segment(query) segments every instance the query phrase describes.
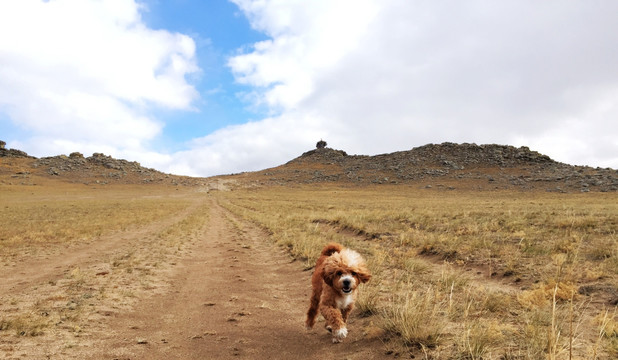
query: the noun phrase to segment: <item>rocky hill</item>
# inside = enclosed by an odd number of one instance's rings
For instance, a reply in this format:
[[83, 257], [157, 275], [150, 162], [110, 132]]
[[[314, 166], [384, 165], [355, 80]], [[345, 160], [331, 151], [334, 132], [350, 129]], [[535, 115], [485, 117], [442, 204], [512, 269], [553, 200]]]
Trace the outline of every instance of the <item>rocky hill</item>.
[[561, 192], [618, 191], [618, 171], [611, 169], [594, 168], [582, 166], [574, 166], [554, 161], [549, 157], [524, 147], [518, 147], [491, 144], [486, 145], [444, 143], [424, 145], [411, 150], [373, 156], [349, 155], [344, 151], [327, 148], [322, 148], [309, 151], [281, 166], [244, 176], [264, 184], [312, 183], [338, 182], [349, 184], [415, 184], [429, 188], [434, 187], [448, 189], [463, 188], [540, 190]]
[[490, 144], [486, 145], [443, 143], [426, 145], [409, 150], [373, 156], [359, 155], [349, 155], [344, 151], [321, 147], [307, 152], [283, 165], [270, 169], [233, 175], [212, 177], [207, 179], [166, 174], [131, 161], [121, 160], [99, 153], [86, 157], [79, 153], [37, 159], [20, 150], [6, 149], [4, 142], [0, 142], [0, 165], [0, 181], [14, 183], [32, 183], [32, 176], [40, 176], [72, 182], [105, 184], [112, 183], [205, 186], [214, 189], [233, 187], [333, 183], [350, 186], [361, 185], [408, 185], [445, 190], [464, 189], [491, 190], [500, 189], [537, 190], [557, 192], [599, 192], [618, 191], [618, 171], [613, 169], [570, 165], [554, 161], [549, 157], [527, 148]]
[[34, 184], [34, 177], [53, 178], [75, 183], [94, 184], [158, 184], [181, 185], [204, 185], [204, 179], [166, 174], [151, 168], [144, 167], [138, 162], [116, 159], [98, 152], [89, 157], [84, 157], [81, 153], [75, 152], [68, 156], [62, 155], [51, 157], [36, 158], [22, 151], [13, 149], [6, 149], [2, 141], [0, 143], [0, 160], [0, 171], [1, 181], [5, 183]]

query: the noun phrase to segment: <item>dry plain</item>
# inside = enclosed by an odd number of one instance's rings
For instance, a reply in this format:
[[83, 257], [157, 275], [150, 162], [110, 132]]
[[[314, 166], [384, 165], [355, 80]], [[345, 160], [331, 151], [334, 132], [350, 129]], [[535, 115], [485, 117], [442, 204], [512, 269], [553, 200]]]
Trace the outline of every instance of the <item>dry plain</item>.
[[[206, 191], [213, 186], [79, 184], [41, 178], [28, 185], [3, 181], [0, 187], [0, 356], [9, 359], [56, 359], [249, 358], [363, 359], [374, 358], [481, 359], [612, 359], [618, 357], [618, 238], [618, 196], [615, 192], [562, 194], [537, 191], [490, 191], [427, 189], [420, 184], [361, 186], [315, 185], [236, 188], [231, 191]], [[350, 336], [343, 344], [333, 345], [321, 326], [307, 333], [302, 326], [309, 292], [311, 267], [324, 243], [335, 240], [358, 250], [367, 258], [375, 278], [365, 286], [350, 324]]]

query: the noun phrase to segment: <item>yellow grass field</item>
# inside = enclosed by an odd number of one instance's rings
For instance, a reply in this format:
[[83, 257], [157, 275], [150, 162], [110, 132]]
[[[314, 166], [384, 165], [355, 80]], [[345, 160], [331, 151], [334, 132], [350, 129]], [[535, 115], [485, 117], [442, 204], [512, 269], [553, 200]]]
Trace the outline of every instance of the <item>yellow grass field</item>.
[[141, 226], [165, 217], [190, 205], [186, 199], [170, 197], [170, 191], [163, 187], [155, 189], [140, 186], [90, 187], [79, 185], [57, 184], [52, 187], [5, 187], [2, 191], [2, 198], [0, 202], [0, 250], [4, 255], [13, 250], [31, 247], [34, 251], [38, 247], [53, 244], [69, 243], [90, 240], [106, 233], [125, 230], [129, 227]]
[[[105, 270], [74, 268], [62, 282], [41, 286], [35, 291], [52, 290], [30, 298], [5, 297], [0, 316], [0, 340], [39, 335], [64, 328], [76, 336], [89, 324], [88, 306], [124, 311], [121, 304], [139, 302], [144, 291], [164, 288], [151, 275], [163, 276], [168, 266], [183, 256], [183, 244], [197, 241], [190, 235], [208, 224], [208, 209], [214, 202], [240, 218], [255, 223], [269, 234], [269, 239], [291, 255], [304, 270], [310, 271], [325, 243], [338, 242], [358, 250], [366, 257], [374, 277], [362, 288], [355, 315], [366, 318], [379, 329], [387, 353], [433, 359], [618, 359], [618, 193], [563, 194], [540, 192], [489, 192], [421, 188], [416, 186], [343, 187], [326, 185], [243, 189], [207, 192], [200, 188], [133, 185], [95, 186], [56, 183], [38, 186], [0, 185], [0, 271], [5, 278], [17, 263], [62, 256], [66, 249], [90, 246], [112, 239], [119, 246], [129, 232], [136, 243], [105, 260]], [[138, 230], [150, 228], [149, 236], [140, 237]]]
[[[0, 344], [9, 344], [12, 337], [34, 337], [62, 332], [78, 337], [85, 327], [93, 326], [93, 314], [128, 310], [141, 296], [163, 286], [157, 274], [165, 271], [183, 252], [183, 248], [196, 228], [203, 226], [207, 219], [206, 208], [172, 187], [151, 187], [126, 185], [99, 187], [59, 183], [42, 186], [0, 186], [0, 295]], [[58, 279], [42, 281], [63, 269], [64, 274]], [[71, 264], [82, 263], [82, 267]]]
[[451, 191], [422, 189], [405, 186], [354, 188], [320, 186], [292, 188], [283, 187], [223, 193], [220, 200], [228, 209], [259, 224], [272, 234], [272, 240], [285, 248], [309, 270], [325, 242], [334, 241], [355, 248], [365, 255], [375, 276], [363, 290], [359, 306], [364, 315], [376, 315], [394, 347], [401, 343], [410, 350], [416, 348], [436, 359], [519, 359], [616, 358], [618, 354], [618, 329], [616, 306], [618, 299], [618, 196], [614, 193], [562, 194], [548, 193]]

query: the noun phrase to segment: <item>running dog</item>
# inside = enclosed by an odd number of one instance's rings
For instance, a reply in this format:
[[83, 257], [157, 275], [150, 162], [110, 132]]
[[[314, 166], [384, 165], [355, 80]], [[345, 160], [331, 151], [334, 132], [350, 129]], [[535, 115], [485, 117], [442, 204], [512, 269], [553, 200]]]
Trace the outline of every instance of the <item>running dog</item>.
[[312, 278], [312, 293], [310, 301], [310, 307], [307, 313], [306, 326], [308, 330], [314, 327], [318, 311], [322, 314], [326, 321], [325, 328], [333, 334], [332, 343], [340, 343], [348, 334], [346, 323], [348, 316], [352, 310], [358, 293], [357, 288], [359, 284], [368, 282], [371, 277], [364, 260], [359, 253], [334, 242], [325, 246], [317, 262]]

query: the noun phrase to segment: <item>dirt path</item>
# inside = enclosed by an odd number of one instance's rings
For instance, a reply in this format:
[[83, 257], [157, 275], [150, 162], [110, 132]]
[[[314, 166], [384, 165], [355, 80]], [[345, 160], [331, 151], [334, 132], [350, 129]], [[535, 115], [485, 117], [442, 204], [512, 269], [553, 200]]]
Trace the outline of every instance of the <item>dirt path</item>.
[[191, 256], [184, 261], [172, 281], [172, 287], [167, 294], [152, 298], [142, 303], [131, 313], [118, 318], [113, 327], [114, 332], [105, 341], [104, 351], [96, 354], [95, 358], [124, 359], [372, 359], [386, 358], [383, 345], [376, 337], [370, 338], [363, 332], [369, 320], [352, 319], [350, 336], [344, 344], [332, 345], [329, 334], [319, 326], [311, 333], [304, 330], [303, 319], [309, 293], [310, 273], [302, 271], [299, 265], [290, 262], [290, 258], [271, 245], [260, 230], [234, 217], [218, 205], [213, 204], [209, 224]]
[[[321, 322], [311, 331], [304, 330], [304, 318], [310, 290], [310, 273], [273, 245], [262, 231], [219, 206], [214, 198], [204, 198], [169, 222], [180, 221], [205, 202], [209, 205], [209, 219], [200, 231], [192, 235], [170, 266], [151, 272], [148, 267], [155, 255], [141, 254], [143, 261], [131, 271], [145, 271], [145, 291], [135, 284], [121, 283], [127, 279], [112, 267], [108, 276], [91, 276], [97, 281], [116, 281], [103, 285], [73, 278], [45, 284], [50, 279], [68, 273], [54, 274], [64, 268], [82, 267], [84, 273], [108, 267], [109, 260], [127, 251], [126, 247], [133, 247], [136, 252], [149, 252], [148, 241], [154, 241], [153, 228], [145, 228], [122, 234], [123, 242], [115, 242], [92, 249], [77, 248], [56, 260], [48, 259], [38, 267], [38, 273], [25, 267], [0, 281], [7, 292], [2, 299], [30, 298], [29, 304], [55, 301], [63, 306], [58, 323], [41, 336], [0, 336], [0, 357], [10, 359], [261, 359], [369, 359], [394, 358], [385, 354], [385, 345], [379, 340], [380, 330], [367, 318], [350, 317], [349, 324], [350, 333], [343, 344], [332, 344]], [[73, 305], [82, 312], [82, 330], [68, 329], [63, 324]], [[110, 304], [111, 288], [132, 290], [131, 301], [117, 306]], [[0, 304], [0, 315], [20, 310], [20, 301], [11, 300], [15, 305]], [[99, 296], [96, 292], [104, 294], [100, 303], [90, 300]], [[70, 295], [53, 293], [58, 290], [71, 291]], [[112, 250], [122, 244], [123, 249]], [[125, 301], [122, 297], [112, 301]]]

